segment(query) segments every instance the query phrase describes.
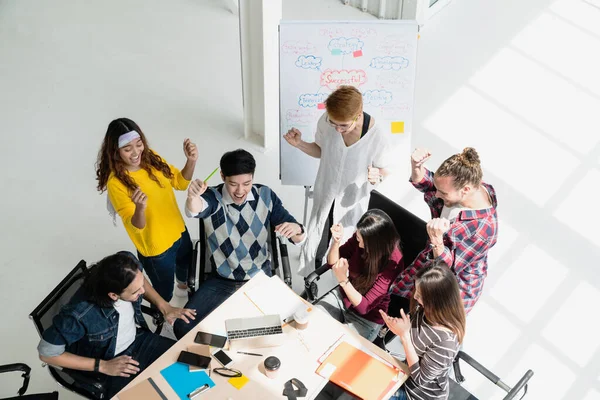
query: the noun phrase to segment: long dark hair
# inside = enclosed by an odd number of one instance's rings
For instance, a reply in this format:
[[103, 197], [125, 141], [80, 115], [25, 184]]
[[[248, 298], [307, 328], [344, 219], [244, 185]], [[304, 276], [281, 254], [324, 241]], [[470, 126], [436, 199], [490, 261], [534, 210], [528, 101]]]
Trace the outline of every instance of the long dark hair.
[[125, 252], [120, 252], [113, 255], [107, 256], [92, 266], [89, 271], [89, 274], [83, 282], [83, 288], [87, 295], [90, 301], [101, 307], [113, 307], [114, 301], [107, 295], [110, 293], [120, 294], [132, 283], [140, 269], [136, 258], [131, 253]]
[[357, 291], [363, 295], [371, 288], [377, 277], [378, 273], [383, 272], [393, 251], [400, 246], [400, 238], [394, 224], [389, 216], [383, 211], [379, 209], [370, 209], [362, 216], [357, 224], [357, 230], [362, 237], [364, 245], [364, 251], [363, 256], [366, 267], [362, 274], [351, 282]]
[[[415, 291], [418, 284], [425, 317], [430, 324], [435, 325], [442, 326], [454, 332], [458, 338], [459, 343], [462, 343], [465, 334], [466, 324], [466, 315], [458, 284], [457, 279], [448, 266], [442, 261], [438, 261], [418, 271], [415, 277]], [[413, 296], [411, 300], [410, 310], [414, 313], [418, 304]]]
[[126, 118], [120, 118], [112, 121], [109, 125], [97, 158], [96, 167], [97, 190], [101, 192], [105, 191], [111, 171], [132, 193], [138, 186], [127, 172], [126, 166], [119, 155], [118, 140], [120, 136], [131, 131], [135, 131], [139, 134], [145, 149], [141, 155], [140, 167], [147, 171], [150, 178], [162, 186], [154, 174], [152, 168], [162, 172], [166, 178], [171, 179], [173, 175], [168, 164], [150, 149], [145, 136], [139, 126], [133, 120]]

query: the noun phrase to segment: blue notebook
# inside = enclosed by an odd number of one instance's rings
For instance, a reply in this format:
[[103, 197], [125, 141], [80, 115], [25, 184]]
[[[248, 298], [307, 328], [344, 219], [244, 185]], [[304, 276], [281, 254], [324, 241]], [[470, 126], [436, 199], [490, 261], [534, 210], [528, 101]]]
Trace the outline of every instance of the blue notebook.
[[177, 394], [181, 400], [188, 400], [187, 395], [203, 385], [208, 384], [211, 388], [215, 386], [215, 384], [205, 371], [189, 372], [189, 365], [177, 362], [162, 370], [161, 374]]

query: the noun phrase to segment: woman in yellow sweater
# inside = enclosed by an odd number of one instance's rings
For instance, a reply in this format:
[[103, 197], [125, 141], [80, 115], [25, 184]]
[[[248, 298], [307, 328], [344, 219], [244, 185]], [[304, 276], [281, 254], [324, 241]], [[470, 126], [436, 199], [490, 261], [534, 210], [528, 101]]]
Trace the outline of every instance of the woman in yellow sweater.
[[118, 118], [109, 124], [96, 164], [97, 188], [100, 192], [107, 190], [110, 203], [121, 218], [128, 234], [137, 249], [138, 256], [154, 288], [168, 302], [173, 294], [173, 276], [175, 275], [180, 289], [187, 289], [187, 271], [192, 257], [192, 244], [182, 216], [177, 204], [173, 189], [186, 190], [192, 177], [198, 155], [196, 145], [186, 138], [184, 142], [184, 152], [187, 162], [181, 171], [169, 164], [150, 148], [140, 127], [133, 121], [127, 118]]

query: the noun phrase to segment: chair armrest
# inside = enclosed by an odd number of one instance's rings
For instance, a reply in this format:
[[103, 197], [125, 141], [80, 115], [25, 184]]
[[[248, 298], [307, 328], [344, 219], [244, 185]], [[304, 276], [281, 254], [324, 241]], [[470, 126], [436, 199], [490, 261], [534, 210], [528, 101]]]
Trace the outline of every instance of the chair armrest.
[[532, 370], [528, 370], [515, 386], [509, 391], [506, 397], [504, 397], [504, 400], [512, 400], [523, 387], [525, 388], [523, 396], [520, 398], [524, 397], [527, 392], [527, 384], [533, 375], [534, 374]]
[[278, 236], [277, 241], [279, 248], [281, 257], [282, 271], [285, 283], [290, 287], [292, 287], [292, 277], [287, 246], [285, 242], [280, 238]]
[[511, 389], [503, 382], [502, 382], [500, 378], [485, 367], [470, 356], [462, 351], [458, 351], [457, 357], [463, 360], [484, 376], [489, 380], [496, 385], [500, 387], [508, 393]]
[[20, 396], [24, 395], [28, 387], [29, 382], [30, 378], [30, 373], [31, 369], [28, 365], [21, 363], [13, 363], [15, 364], [0, 365], [0, 373], [19, 371], [23, 372], [22, 376], [23, 380], [23, 385], [18, 391], [18, 395]]
[[305, 284], [304, 282], [305, 289], [301, 296], [311, 302], [313, 302], [317, 298], [318, 292], [318, 288], [316, 283], [324, 273], [330, 269], [328, 265], [325, 264], [314, 271], [304, 278]]
[[161, 333], [162, 327], [164, 323], [164, 317], [160, 311], [158, 310], [142, 304], [141, 307], [142, 313], [144, 313], [148, 315], [152, 318], [153, 322], [156, 326], [156, 329], [154, 333], [159, 334]]

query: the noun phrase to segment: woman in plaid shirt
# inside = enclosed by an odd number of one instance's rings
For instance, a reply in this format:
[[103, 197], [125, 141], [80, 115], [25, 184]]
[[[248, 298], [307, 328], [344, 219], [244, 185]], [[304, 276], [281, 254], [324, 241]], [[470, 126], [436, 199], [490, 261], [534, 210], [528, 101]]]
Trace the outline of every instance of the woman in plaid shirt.
[[426, 224], [429, 237], [428, 245], [421, 251], [412, 264], [399, 275], [391, 288], [392, 293], [409, 299], [414, 286], [414, 277], [418, 271], [435, 260], [444, 261], [450, 268], [457, 278], [466, 312], [468, 313], [480, 297], [487, 272], [487, 254], [489, 249], [494, 246], [497, 240], [498, 226], [496, 193], [492, 186], [481, 181], [483, 175], [478, 154], [474, 148], [465, 148], [462, 153], [456, 154], [445, 160], [434, 174], [426, 169], [424, 163], [432, 154], [426, 149], [416, 149], [411, 156], [412, 171], [410, 181], [418, 190], [424, 193], [424, 199], [430, 208], [432, 219]]

